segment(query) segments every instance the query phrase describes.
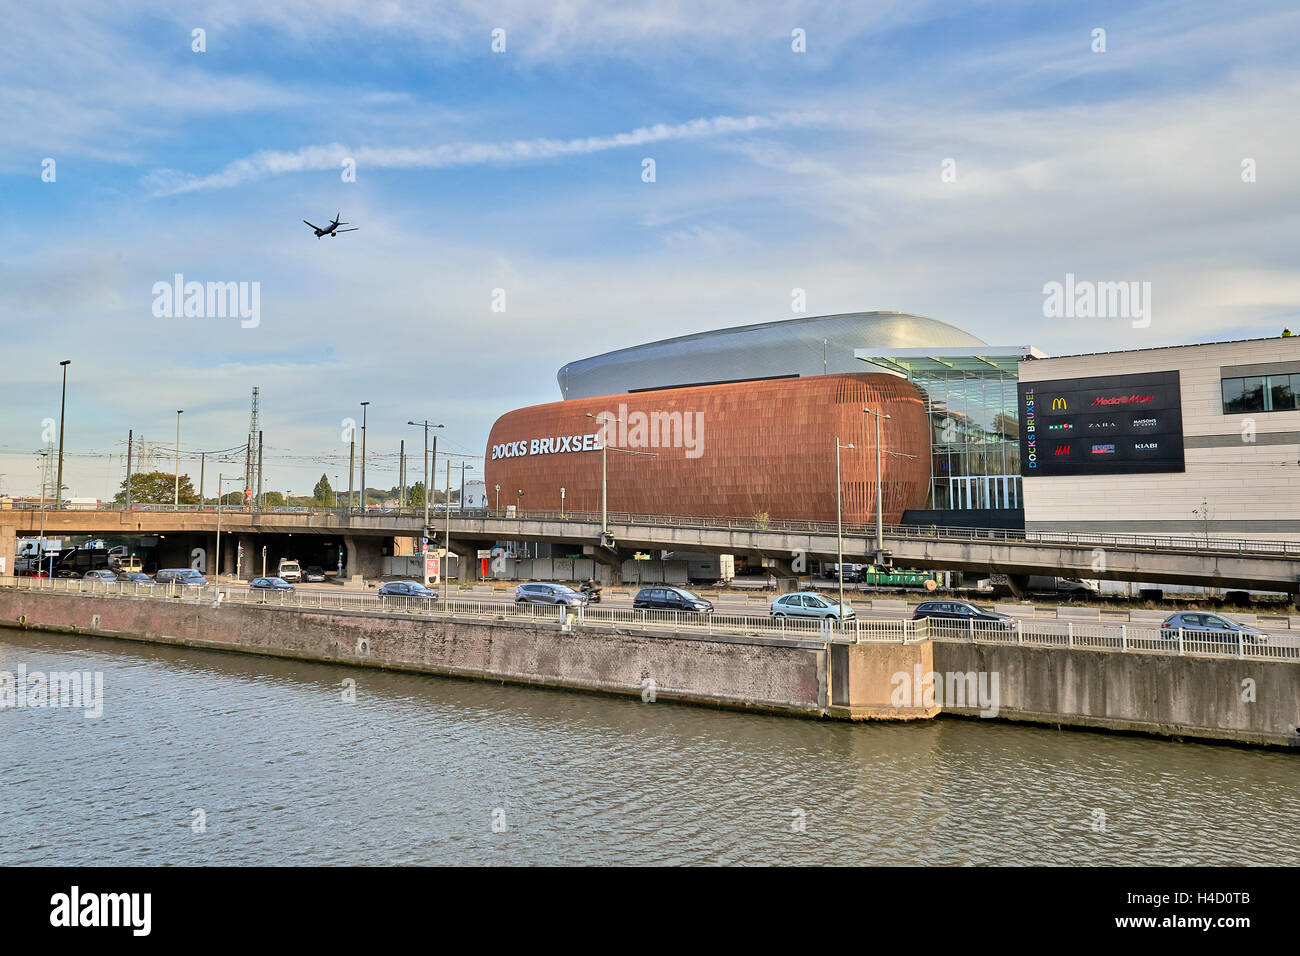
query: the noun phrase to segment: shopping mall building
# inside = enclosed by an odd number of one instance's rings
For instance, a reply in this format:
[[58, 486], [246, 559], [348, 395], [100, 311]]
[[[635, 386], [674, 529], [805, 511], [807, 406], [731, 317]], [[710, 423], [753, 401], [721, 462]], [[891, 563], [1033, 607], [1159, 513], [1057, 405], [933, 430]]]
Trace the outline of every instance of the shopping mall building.
[[611, 512], [835, 520], [837, 473], [846, 522], [875, 520], [878, 414], [883, 513], [886, 523], [1300, 539], [1300, 336], [1049, 358], [1029, 344], [994, 346], [939, 320], [891, 311], [780, 320], [666, 339], [571, 362], [557, 373], [561, 401], [507, 412], [493, 425], [485, 458], [488, 493], [500, 485], [498, 504], [533, 510], [598, 511], [604, 445]]

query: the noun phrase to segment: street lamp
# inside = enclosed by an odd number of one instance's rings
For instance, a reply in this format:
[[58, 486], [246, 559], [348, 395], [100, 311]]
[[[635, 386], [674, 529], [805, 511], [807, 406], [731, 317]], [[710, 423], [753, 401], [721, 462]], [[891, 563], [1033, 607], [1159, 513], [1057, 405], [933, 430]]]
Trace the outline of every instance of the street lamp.
[[[218, 481], [218, 495], [216, 544], [215, 571], [214, 576], [219, 587], [220, 581], [220, 570], [221, 558], [220, 543], [223, 497], [223, 487], [224, 477], [219, 472]], [[236, 482], [243, 480], [243, 476], [234, 476], [229, 480]]]
[[[408, 425], [424, 427], [424, 523], [422, 540], [426, 551], [430, 536], [429, 515], [431, 494], [430, 481], [430, 458], [429, 431], [431, 427], [437, 429], [444, 428], [444, 424], [432, 424], [426, 420], [421, 422], [408, 421]], [[424, 553], [424, 586], [428, 587], [428, 556]], [[436, 475], [436, 451], [437, 435], [433, 437], [433, 468]]]
[[883, 496], [882, 473], [882, 455], [880, 426], [881, 418], [891, 419], [891, 416], [880, 411], [864, 407], [863, 411], [874, 416], [875, 436], [875, 472], [876, 494], [876, 536], [875, 540], [876, 560], [877, 565], [881, 562], [883, 553]]
[[855, 448], [853, 442], [842, 446], [838, 435], [835, 439], [836, 451], [836, 493], [837, 515], [837, 571], [839, 594], [840, 620], [843, 620], [844, 597], [843, 592], [844, 575], [843, 568], [842, 511], [842, 492], [840, 454], [841, 449], [850, 450]]
[[607, 446], [606, 437], [603, 433], [605, 422], [625, 423], [621, 419], [603, 414], [599, 417], [591, 413], [586, 413], [586, 417], [591, 418], [602, 425], [601, 446], [601, 480], [602, 484], [601, 501], [602, 505], [601, 538], [602, 545], [606, 545], [609, 539], [608, 524], [607, 495]]
[[66, 369], [72, 360], [64, 360], [59, 363], [63, 370], [63, 378], [60, 417], [58, 464], [56, 483], [56, 510], [61, 508], [63, 481], [64, 431], [64, 424], [66, 401]]
[[178, 509], [179, 501], [179, 453], [180, 431], [180, 418], [184, 410], [177, 410], [176, 442], [175, 457], [174, 496], [174, 509]]
[[365, 503], [366, 487], [365, 465], [366, 455], [366, 419], [367, 407], [370, 403], [368, 401], [360, 403], [363, 410], [362, 441], [360, 471], [360, 497], [359, 502], [363, 516], [367, 507]]

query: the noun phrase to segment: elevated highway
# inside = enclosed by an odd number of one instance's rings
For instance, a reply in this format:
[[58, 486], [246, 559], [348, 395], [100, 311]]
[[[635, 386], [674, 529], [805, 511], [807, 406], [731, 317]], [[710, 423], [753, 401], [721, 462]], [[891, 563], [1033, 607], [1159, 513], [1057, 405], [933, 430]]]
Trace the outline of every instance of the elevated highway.
[[[1010, 576], [1047, 575], [1300, 593], [1300, 542], [1082, 533], [1014, 532], [975, 529], [902, 526], [885, 528], [884, 544], [899, 567], [1006, 574]], [[615, 581], [622, 562], [636, 551], [661, 550], [735, 554], [770, 559], [778, 576], [798, 576], [806, 559], [834, 560], [838, 551], [835, 524], [729, 518], [609, 514], [608, 526], [615, 547], [600, 546], [602, 526], [599, 513], [506, 512], [482, 510], [431, 515], [430, 535], [439, 545], [449, 531], [452, 552], [467, 556], [500, 541], [549, 542], [580, 550], [607, 567]], [[267, 535], [327, 535], [345, 542], [350, 570], [368, 575], [384, 545], [396, 537], [420, 537], [424, 530], [423, 511], [273, 510], [150, 507], [131, 510], [44, 510], [45, 535], [171, 535], [177, 563], [218, 531], [241, 542]], [[42, 524], [41, 510], [0, 510], [0, 554], [13, 554], [13, 537], [39, 534]], [[842, 550], [846, 561], [868, 561], [875, 550], [873, 526], [845, 525]]]

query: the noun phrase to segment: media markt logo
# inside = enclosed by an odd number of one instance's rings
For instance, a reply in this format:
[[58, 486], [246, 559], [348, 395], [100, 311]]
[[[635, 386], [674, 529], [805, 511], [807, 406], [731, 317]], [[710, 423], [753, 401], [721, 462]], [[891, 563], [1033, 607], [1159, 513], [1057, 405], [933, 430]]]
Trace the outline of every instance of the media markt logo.
[[1133, 404], [1143, 404], [1148, 403], [1154, 400], [1155, 395], [1142, 395], [1133, 394], [1129, 395], [1122, 395], [1109, 397], [1105, 396], [1096, 396], [1092, 402], [1092, 406], [1107, 406]]
[[1111, 455], [1115, 454], [1116, 448], [1115, 444], [1111, 443], [1105, 444], [1093, 444], [1090, 452], [1094, 455]]

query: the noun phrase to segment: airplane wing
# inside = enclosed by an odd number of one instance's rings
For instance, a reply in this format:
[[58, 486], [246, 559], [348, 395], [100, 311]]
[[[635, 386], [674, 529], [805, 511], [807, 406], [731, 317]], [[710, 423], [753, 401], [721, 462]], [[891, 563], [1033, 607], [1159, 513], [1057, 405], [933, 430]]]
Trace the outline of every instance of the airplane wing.
[[353, 231], [358, 231], [360, 227], [355, 227], [348, 229], [336, 229], [335, 232], [338, 233]]
[[303, 220], [304, 223], [308, 225], [315, 230], [319, 230], [320, 227], [318, 227], [305, 220]]

